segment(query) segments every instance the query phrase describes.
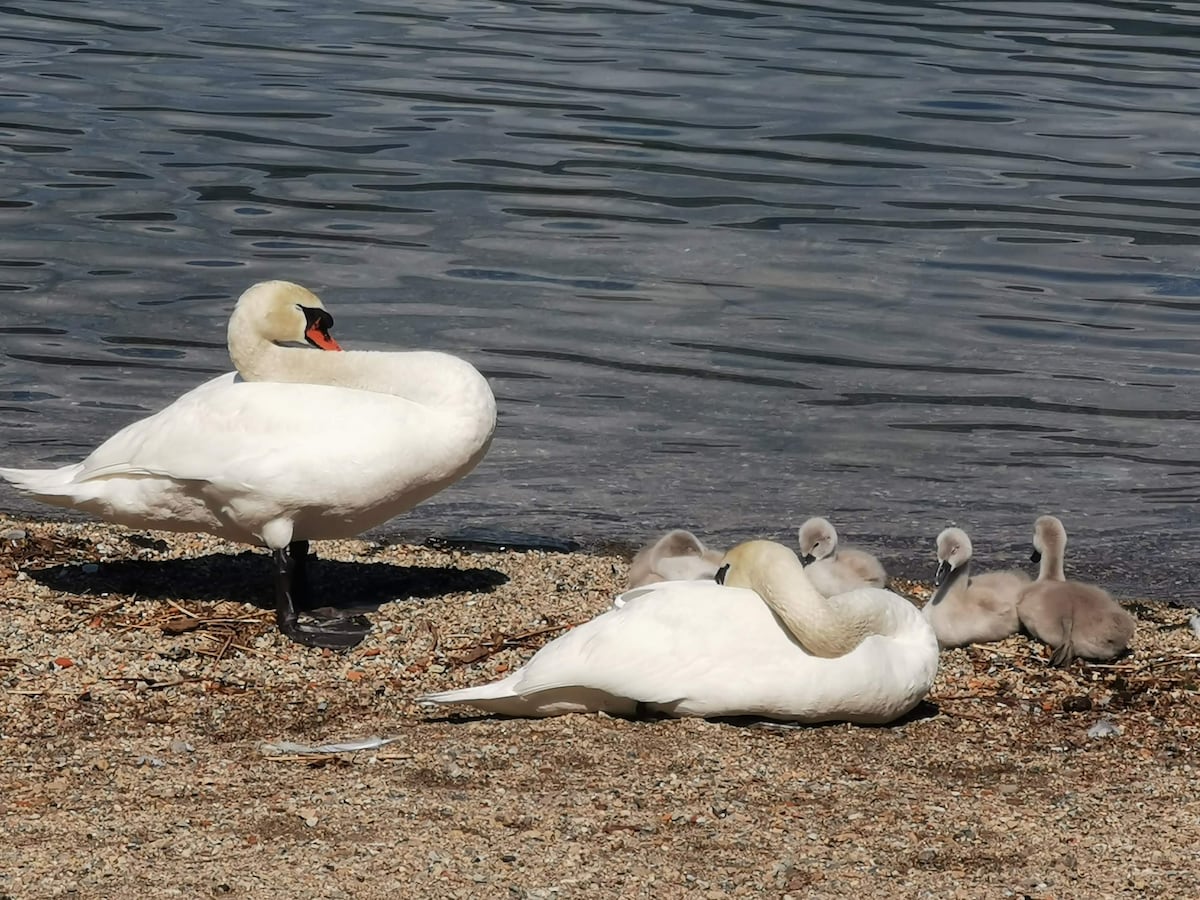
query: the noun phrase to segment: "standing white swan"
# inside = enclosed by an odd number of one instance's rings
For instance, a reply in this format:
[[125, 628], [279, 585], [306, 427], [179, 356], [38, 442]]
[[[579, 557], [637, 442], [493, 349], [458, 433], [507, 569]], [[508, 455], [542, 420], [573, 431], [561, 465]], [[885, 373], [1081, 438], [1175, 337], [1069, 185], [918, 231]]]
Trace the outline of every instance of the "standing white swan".
[[352, 537], [407, 510], [469, 473], [486, 453], [495, 425], [495, 400], [485, 378], [467, 362], [445, 353], [341, 351], [328, 332], [333, 319], [313, 293], [290, 282], [272, 281], [255, 284], [240, 297], [228, 326], [229, 351], [237, 372], [222, 375], [190, 391], [158, 413], [126, 426], [80, 462], [55, 469], [0, 469], [0, 476], [46, 503], [83, 510], [128, 527], [207, 532], [235, 541], [262, 544], [274, 551], [278, 626], [290, 638], [314, 646], [349, 647], [359, 642], [371, 627], [362, 619], [299, 617], [299, 612], [311, 610], [304, 570], [309, 540]]
[[678, 717], [751, 715], [798, 722], [846, 721], [862, 723], [887, 723], [911, 710], [929, 691], [938, 667], [938, 646], [934, 633], [917, 609], [898, 595], [876, 588], [861, 588], [826, 602], [810, 584], [794, 551], [768, 540], [740, 544], [727, 554], [715, 581], [665, 582], [625, 593], [625, 603], [562, 635], [538, 651], [523, 668], [494, 683], [419, 697], [421, 704], [462, 703], [502, 715], [537, 716], [599, 711], [626, 716], [644, 711]]

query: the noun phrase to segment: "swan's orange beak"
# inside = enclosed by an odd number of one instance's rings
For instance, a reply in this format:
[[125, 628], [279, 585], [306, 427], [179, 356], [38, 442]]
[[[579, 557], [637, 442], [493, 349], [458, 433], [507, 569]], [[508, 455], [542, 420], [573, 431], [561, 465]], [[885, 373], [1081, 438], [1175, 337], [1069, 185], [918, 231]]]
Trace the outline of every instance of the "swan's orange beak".
[[306, 339], [312, 344], [320, 349], [328, 351], [342, 351], [341, 347], [329, 333], [323, 322], [318, 319], [308, 326], [305, 332]]

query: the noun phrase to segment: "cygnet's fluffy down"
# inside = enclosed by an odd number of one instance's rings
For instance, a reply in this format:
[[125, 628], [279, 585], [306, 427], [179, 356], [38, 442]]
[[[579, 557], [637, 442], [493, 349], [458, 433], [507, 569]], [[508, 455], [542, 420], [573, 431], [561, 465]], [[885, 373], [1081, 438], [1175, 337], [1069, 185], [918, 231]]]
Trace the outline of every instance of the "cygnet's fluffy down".
[[810, 580], [819, 593], [827, 597], [833, 596], [864, 586], [885, 587], [887, 576], [882, 565], [872, 554], [855, 548], [840, 546], [835, 528], [828, 520], [820, 517], [814, 517], [805, 521], [798, 532], [800, 550]]
[[1066, 666], [1076, 657], [1100, 660], [1112, 659], [1127, 651], [1135, 632], [1136, 620], [1115, 601], [1108, 592], [1097, 586], [1065, 579], [1064, 565], [1066, 533], [1061, 521], [1053, 516], [1041, 516], [1035, 524], [1033, 561], [1040, 562], [1039, 578], [1022, 591], [1017, 608], [1021, 623], [1030, 634], [1054, 648], [1050, 663], [1056, 666]]
[[692, 532], [682, 529], [674, 529], [640, 550], [631, 563], [628, 580], [628, 589], [666, 581], [709, 579], [714, 577], [723, 556], [721, 551], [709, 549]]
[[936, 542], [938, 561], [935, 593], [922, 611], [937, 635], [940, 646], [951, 647], [1001, 640], [1016, 633], [1020, 627], [1016, 606], [1021, 590], [1031, 582], [1027, 574], [1019, 571], [1000, 571], [971, 576], [972, 544], [965, 531], [959, 528], [947, 528], [939, 534]]

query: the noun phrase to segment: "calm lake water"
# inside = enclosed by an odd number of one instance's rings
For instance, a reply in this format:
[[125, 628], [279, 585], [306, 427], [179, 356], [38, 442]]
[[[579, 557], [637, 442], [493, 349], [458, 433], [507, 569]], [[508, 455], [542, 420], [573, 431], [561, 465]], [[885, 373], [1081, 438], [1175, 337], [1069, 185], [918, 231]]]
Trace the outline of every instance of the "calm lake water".
[[[670, 526], [688, 526], [718, 545], [754, 535], [791, 538], [803, 517], [822, 513], [905, 574], [932, 576], [934, 535], [953, 522], [971, 532], [982, 567], [1025, 562], [1035, 516], [1058, 513], [1071, 533], [1068, 570], [1131, 594], [1200, 601], [1200, 226], [1200, 3], [598, 2], [164, 2], [120, 5], [79, 0], [9, 4], [0, 17], [0, 408], [0, 457], [7, 466], [74, 462], [115, 430], [228, 366], [223, 330], [235, 297], [255, 280], [286, 277], [318, 290], [333, 311], [344, 347], [443, 348], [472, 359], [491, 379], [502, 412], [492, 453], [471, 477], [388, 527], [393, 536], [505, 533], [638, 544]], [[3, 487], [0, 509], [47, 513]]]

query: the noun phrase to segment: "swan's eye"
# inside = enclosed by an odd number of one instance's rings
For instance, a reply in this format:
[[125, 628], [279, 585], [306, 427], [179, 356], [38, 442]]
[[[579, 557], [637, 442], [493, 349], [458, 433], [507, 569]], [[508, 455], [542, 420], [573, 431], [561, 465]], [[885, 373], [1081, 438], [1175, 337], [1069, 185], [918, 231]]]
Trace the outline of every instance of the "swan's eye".
[[715, 580], [717, 584], [724, 585], [727, 574], [730, 567], [730, 563], [726, 563], [718, 569], [715, 575]]

